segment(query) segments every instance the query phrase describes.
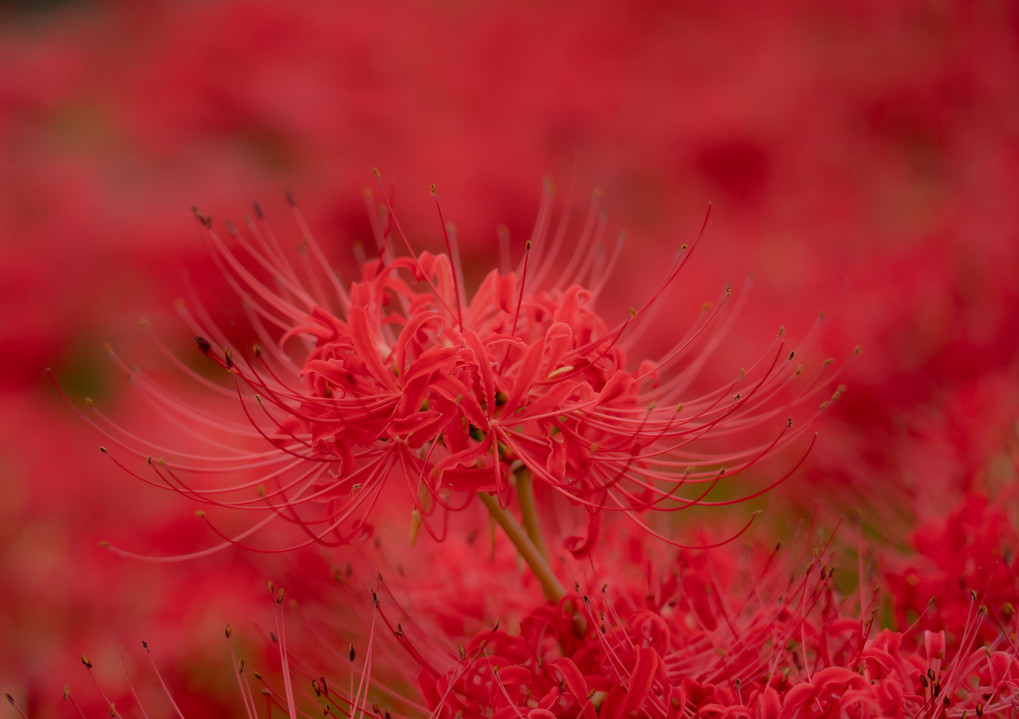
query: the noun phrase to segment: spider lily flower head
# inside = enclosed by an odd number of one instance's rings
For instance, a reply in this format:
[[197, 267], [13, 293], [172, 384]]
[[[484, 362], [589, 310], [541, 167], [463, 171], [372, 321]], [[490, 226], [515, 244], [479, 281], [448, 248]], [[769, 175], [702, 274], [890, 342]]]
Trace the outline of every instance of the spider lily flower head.
[[[508, 505], [521, 478], [532, 481], [546, 504], [564, 500], [587, 511], [587, 533], [565, 542], [575, 554], [585, 554], [596, 540], [603, 511], [621, 512], [641, 524], [644, 510], [679, 510], [698, 505], [734, 503], [745, 497], [708, 501], [708, 495], [720, 482], [776, 453], [806, 431], [817, 411], [821, 372], [806, 378], [780, 332], [773, 346], [724, 386], [697, 396], [690, 387], [720, 344], [729, 319], [726, 299], [707, 307], [663, 357], [634, 364], [626, 355], [641, 332], [666, 327], [654, 311], [688, 260], [694, 245], [683, 245], [643, 303], [605, 319], [594, 305], [622, 249], [602, 250], [606, 219], [596, 194], [579, 237], [571, 237], [566, 215], [554, 223], [551, 187], [547, 184], [533, 233], [516, 265], [492, 271], [468, 293], [454, 231], [443, 223], [446, 253], [415, 252], [385, 197], [380, 205], [367, 192], [378, 256], [361, 259], [359, 277], [348, 285], [330, 267], [292, 198], [290, 204], [303, 236], [299, 258], [293, 258], [267, 227], [259, 207], [243, 232], [227, 222], [225, 236], [211, 219], [195, 211], [226, 280], [241, 298], [257, 344], [244, 352], [201, 305], [180, 309], [195, 334], [198, 348], [232, 376], [233, 386], [220, 385], [172, 360], [211, 391], [235, 398], [247, 420], [232, 425], [237, 443], [223, 437], [223, 417], [185, 404], [121, 363], [160, 410], [208, 445], [204, 453], [157, 453], [130, 434], [109, 426], [113, 439], [147, 460], [160, 483], [206, 504], [268, 513], [257, 524], [237, 534], [223, 533], [224, 543], [242, 544], [257, 529], [284, 519], [304, 533], [290, 545], [346, 544], [371, 534], [371, 514], [401, 494], [412, 504], [413, 522], [439, 539], [446, 535], [449, 512], [469, 505], [480, 492]], [[194, 487], [189, 474], [244, 478]], [[784, 471], [750, 491], [754, 497], [789, 474]], [[809, 421], [792, 421], [797, 411]]]

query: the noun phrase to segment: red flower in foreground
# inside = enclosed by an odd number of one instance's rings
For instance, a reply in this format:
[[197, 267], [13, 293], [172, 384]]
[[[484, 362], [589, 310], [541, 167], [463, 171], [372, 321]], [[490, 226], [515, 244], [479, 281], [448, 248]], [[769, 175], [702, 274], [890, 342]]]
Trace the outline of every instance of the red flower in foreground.
[[874, 598], [865, 590], [844, 599], [833, 586], [834, 568], [825, 549], [816, 550], [803, 572], [804, 551], [782, 562], [779, 550], [766, 557], [748, 551], [734, 567], [729, 545], [723, 555], [683, 550], [661, 580], [650, 584], [611, 581], [592, 594], [571, 594], [556, 606], [545, 604], [524, 617], [518, 632], [498, 627], [479, 633], [450, 660], [423, 659], [420, 686], [433, 716], [550, 719], [721, 717], [884, 718], [1013, 716], [1019, 704], [1019, 654], [1009, 637], [1016, 629], [1014, 621], [983, 644], [977, 639], [986, 623], [985, 612], [973, 604], [961, 635], [947, 638], [945, 631], [875, 629]]
[[[994, 595], [975, 597], [958, 635], [943, 627], [879, 628], [881, 587], [869, 586], [866, 575], [849, 578], [858, 587], [846, 596], [838, 590], [830, 536], [817, 547], [796, 540], [794, 549], [728, 546], [713, 550], [680, 550], [662, 567], [657, 553], [661, 547], [624, 527], [607, 532], [607, 550], [584, 562], [589, 576], [559, 603], [534, 606], [518, 621], [501, 621], [457, 645], [458, 636], [430, 631], [415, 620], [381, 581], [370, 593], [363, 587], [319, 608], [328, 612], [339, 606], [362, 611], [366, 632], [356, 639], [333, 631], [324, 615], [308, 614], [295, 634], [284, 622], [284, 592], [269, 582], [275, 609], [264, 656], [248, 666], [234, 654], [235, 678], [240, 690], [238, 714], [249, 716], [338, 716], [520, 719], [677, 719], [681, 717], [843, 719], [946, 719], [950, 717], [1014, 717], [1019, 705], [1019, 649], [1015, 646], [1016, 616], [998, 625], [979, 602]], [[153, 662], [152, 669], [171, 707], [175, 690], [164, 682]], [[132, 696], [116, 703], [117, 710], [143, 702], [132, 687]], [[95, 681], [99, 696], [113, 710], [115, 700]]]
[[[648, 300], [615, 323], [602, 320], [593, 305], [621, 248], [609, 257], [600, 251], [605, 219], [594, 204], [572, 251], [563, 220], [553, 232], [550, 189], [518, 268], [492, 272], [468, 296], [453, 234], [445, 237], [449, 254], [415, 253], [386, 202], [373, 219], [379, 257], [361, 262], [361, 276], [349, 286], [339, 280], [294, 209], [305, 238], [299, 262], [293, 261], [258, 218], [242, 233], [226, 223], [234, 244], [228, 244], [209, 219], [198, 214], [227, 280], [242, 300], [259, 344], [245, 354], [203, 309], [184, 311], [202, 351], [233, 376], [236, 387], [223, 387], [176, 363], [210, 390], [239, 398], [246, 419], [224, 438], [224, 418], [183, 404], [135, 370], [127, 370], [160, 410], [206, 445], [207, 453], [168, 452], [156, 460], [152, 449], [120, 429], [109, 434], [147, 460], [162, 483], [204, 503], [270, 512], [255, 528], [282, 517], [307, 533], [298, 543], [348, 544], [371, 531], [367, 519], [380, 502], [391, 503], [393, 483], [404, 485], [418, 520], [437, 538], [446, 534], [446, 515], [480, 495], [494, 512], [505, 508], [516, 493], [527, 522], [532, 480], [544, 497], [558, 495], [589, 512], [588, 536], [568, 541], [571, 552], [585, 554], [597, 537], [599, 512], [614, 509], [641, 523], [638, 513], [650, 509], [675, 510], [701, 504], [731, 504], [747, 497], [716, 502], [704, 498], [723, 479], [750, 467], [789, 443], [807, 427], [789, 416], [809, 402], [808, 417], [816, 416], [816, 380], [796, 391], [788, 386], [802, 373], [780, 335], [768, 352], [719, 389], [696, 397], [690, 385], [721, 342], [725, 301], [708, 307], [666, 356], [632, 366], [625, 351], [643, 329], [656, 300], [674, 281], [693, 249], [684, 244]], [[191, 487], [186, 474], [246, 474], [237, 484]], [[239, 544], [254, 528], [225, 539]], [[252, 438], [269, 444], [252, 450]]]

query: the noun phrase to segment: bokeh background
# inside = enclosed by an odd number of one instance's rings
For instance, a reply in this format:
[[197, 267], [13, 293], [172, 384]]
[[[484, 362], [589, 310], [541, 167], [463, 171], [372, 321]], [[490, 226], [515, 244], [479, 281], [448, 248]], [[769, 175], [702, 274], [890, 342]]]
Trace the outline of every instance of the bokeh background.
[[362, 191], [377, 166], [394, 189], [401, 220], [423, 247], [437, 247], [442, 235], [428, 188], [436, 183], [446, 217], [457, 224], [469, 267], [484, 267], [496, 254], [498, 225], [522, 243], [533, 221], [545, 176], [582, 208], [591, 189], [603, 190], [611, 231], [626, 230], [627, 245], [605, 312], [628, 307], [642, 297], [678, 245], [694, 238], [710, 201], [713, 216], [679, 294], [693, 306], [753, 274], [755, 287], [728, 353], [742, 357], [782, 323], [802, 337], [822, 310], [828, 314], [817, 351], [847, 358], [858, 343], [865, 349], [839, 377], [850, 389], [823, 427], [820, 445], [771, 516], [774, 527], [806, 510], [796, 499], [823, 497], [828, 513], [859, 512], [899, 547], [924, 519], [945, 515], [975, 483], [992, 489], [1014, 526], [1019, 382], [1019, 91], [1019, 13], [1011, 2], [857, 1], [732, 3], [660, 2], [338, 2], [112, 1], [0, 5], [0, 577], [0, 684], [34, 717], [67, 715], [59, 699], [65, 683], [91, 692], [78, 657], [88, 653], [112, 693], [125, 682], [120, 653], [134, 656], [141, 638], [158, 647], [160, 664], [202, 715], [240, 715], [229, 683], [206, 678], [229, 664], [221, 627], [259, 614], [266, 576], [286, 569], [236, 552], [185, 565], [152, 565], [119, 559], [98, 549], [109, 538], [143, 551], [168, 550], [203, 530], [187, 506], [140, 486], [99, 455], [100, 437], [64, 403], [45, 370], [76, 400], [91, 395], [125, 422], [145, 422], [103, 349], [105, 341], [139, 363], [152, 352], [137, 319], [147, 317], [174, 348], [190, 351], [173, 314], [173, 301], [192, 287], [215, 293], [216, 280], [190, 207], [241, 221], [258, 199], [283, 236], [291, 230], [282, 191], [293, 190], [319, 239], [340, 266], [351, 261], [351, 243], [369, 238]]

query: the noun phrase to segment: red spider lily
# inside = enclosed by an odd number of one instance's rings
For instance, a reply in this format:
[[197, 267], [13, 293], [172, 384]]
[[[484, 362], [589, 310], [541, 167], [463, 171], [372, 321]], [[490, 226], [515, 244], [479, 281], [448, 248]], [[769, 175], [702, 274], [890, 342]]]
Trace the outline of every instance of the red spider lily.
[[[469, 717], [555, 719], [719, 717], [886, 718], [1010, 717], [1019, 706], [1019, 651], [1015, 644], [1016, 618], [985, 642], [986, 610], [974, 601], [960, 635], [912, 627], [877, 630], [874, 595], [863, 585], [847, 597], [837, 590], [829, 540], [811, 551], [805, 542], [798, 551], [735, 551], [731, 544], [719, 550], [680, 550], [662, 573], [639, 579], [644, 570], [657, 564], [656, 545], [646, 552], [638, 534], [609, 532], [610, 546], [624, 551], [594, 555], [591, 570], [614, 579], [591, 592], [573, 592], [557, 605], [537, 606], [511, 627], [500, 621], [450, 651], [456, 639], [446, 634], [432, 636], [402, 610], [383, 584], [371, 592], [366, 635], [357, 644], [339, 640], [312, 614], [308, 626], [326, 653], [310, 660], [313, 647], [303, 635], [295, 643], [284, 619], [284, 593], [269, 583], [275, 607], [269, 647], [278, 660], [269, 664], [272, 679], [233, 656], [244, 716], [365, 716], [379, 719]], [[93, 676], [102, 703], [118, 716], [145, 710], [138, 691], [121, 699], [107, 694]], [[152, 662], [152, 670], [170, 705], [183, 717], [174, 694]], [[632, 554], [630, 567], [619, 567], [623, 554]], [[81, 715], [98, 716], [94, 702]], [[81, 658], [92, 675], [91, 661]]]
[[[549, 187], [519, 267], [490, 272], [471, 296], [466, 293], [455, 233], [445, 233], [448, 254], [415, 253], [386, 200], [373, 216], [378, 258], [362, 261], [359, 279], [347, 285], [336, 276], [290, 200], [304, 237], [300, 261], [293, 260], [259, 218], [243, 233], [227, 222], [230, 243], [198, 212], [225, 279], [240, 297], [258, 345], [245, 354], [202, 307], [181, 310], [197, 337], [198, 347], [232, 376], [234, 387], [225, 387], [172, 360], [210, 392], [238, 399], [246, 421], [229, 423], [213, 411], [186, 406], [140, 372], [122, 365], [159, 412], [205, 447], [205, 452], [170, 451], [110, 424], [107, 431], [117, 443], [146, 459], [161, 484], [210, 505], [268, 512], [268, 516], [238, 535], [222, 534], [226, 543], [243, 543], [252, 532], [282, 517], [306, 533], [296, 544], [346, 544], [370, 533], [368, 518], [380, 504], [392, 503], [392, 483], [404, 484], [416, 518], [437, 538], [445, 537], [448, 511], [462, 508], [480, 493], [504, 509], [525, 481], [587, 510], [588, 536], [567, 541], [570, 551], [584, 555], [596, 540], [602, 510], [618, 511], [641, 524], [643, 510], [680, 510], [694, 506], [731, 504], [759, 495], [789, 475], [784, 473], [741, 497], [718, 500], [706, 498], [720, 482], [778, 452], [811, 425], [792, 420], [795, 412], [815, 417], [820, 375], [799, 388], [801, 369], [780, 333], [771, 348], [724, 386], [697, 397], [690, 386], [723, 340], [725, 301], [707, 307], [664, 357], [632, 367], [625, 354], [640, 333], [653, 328], [651, 311], [684, 267], [694, 246], [684, 245], [647, 300], [613, 324], [595, 312], [595, 301], [621, 251], [621, 242], [609, 257], [600, 250], [605, 223], [596, 198], [571, 251], [566, 216], [554, 227]], [[194, 487], [186, 477], [212, 473], [245, 478], [226, 486]]]
[[589, 595], [571, 594], [557, 606], [544, 605], [522, 620], [519, 632], [497, 628], [482, 632], [459, 651], [459, 661], [449, 670], [424, 661], [420, 685], [434, 717], [481, 716], [528, 719], [722, 717], [909, 717], [1012, 716], [1019, 704], [1019, 653], [1009, 635], [1015, 631], [1014, 622], [984, 645], [978, 639], [986, 614], [973, 603], [963, 633], [951, 642], [944, 631], [874, 629], [873, 600], [861, 589], [861, 603], [842, 597], [833, 585], [834, 568], [825, 548], [816, 551], [804, 571], [792, 571], [804, 558], [803, 553], [781, 562], [778, 549], [757, 566], [761, 556], [747, 552], [735, 573], [725, 571], [723, 557], [683, 550], [671, 571], [650, 587], [619, 581]]

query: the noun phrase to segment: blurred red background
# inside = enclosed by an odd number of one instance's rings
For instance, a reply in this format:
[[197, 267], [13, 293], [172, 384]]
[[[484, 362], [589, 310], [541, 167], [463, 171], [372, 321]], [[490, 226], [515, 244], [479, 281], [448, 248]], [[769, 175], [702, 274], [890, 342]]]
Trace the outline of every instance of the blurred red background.
[[229, 705], [229, 688], [204, 688], [198, 666], [227, 666], [217, 638], [224, 623], [252, 615], [268, 570], [249, 556], [229, 553], [191, 565], [152, 566], [118, 559], [100, 551], [96, 541], [114, 537], [151, 551], [200, 529], [187, 506], [135, 484], [95, 451], [102, 439], [67, 408], [47, 377], [48, 366], [73, 398], [91, 395], [108, 407], [128, 406], [129, 389], [104, 358], [104, 341], [133, 359], [149, 352], [136, 320], [144, 316], [183, 353], [190, 350], [171, 308], [190, 283], [202, 289], [216, 281], [190, 208], [241, 220], [257, 199], [285, 235], [284, 189], [293, 190], [320, 240], [340, 266], [351, 260], [351, 241], [370, 239], [361, 188], [373, 182], [372, 166], [395, 184], [397, 211], [421, 247], [437, 247], [442, 233], [427, 188], [437, 183], [445, 215], [458, 225], [467, 262], [483, 268], [497, 252], [497, 225], [521, 243], [530, 231], [545, 175], [582, 207], [591, 188], [603, 189], [612, 230], [626, 230], [628, 244], [606, 314], [638, 301], [676, 246], [694, 238], [710, 201], [712, 220], [679, 295], [693, 307], [754, 272], [756, 287], [744, 315], [746, 346], [734, 339], [734, 358], [784, 323], [801, 337], [822, 309], [830, 319], [819, 341], [823, 352], [846, 357], [859, 342], [866, 350], [842, 378], [850, 388], [799, 483], [840, 484], [832, 504], [884, 517], [882, 504], [907, 496], [913, 520], [951, 500], [953, 490], [982, 473], [999, 482], [1015, 478], [1019, 232], [1019, 14], [1009, 2], [767, 2], [748, 4], [668, 2], [302, 2], [110, 2], [0, 8], [0, 468], [0, 573], [7, 581], [0, 614], [0, 684], [36, 717], [50, 716], [65, 683], [87, 684], [77, 659], [85, 651], [117, 681], [120, 650], [146, 638], [184, 683]]

